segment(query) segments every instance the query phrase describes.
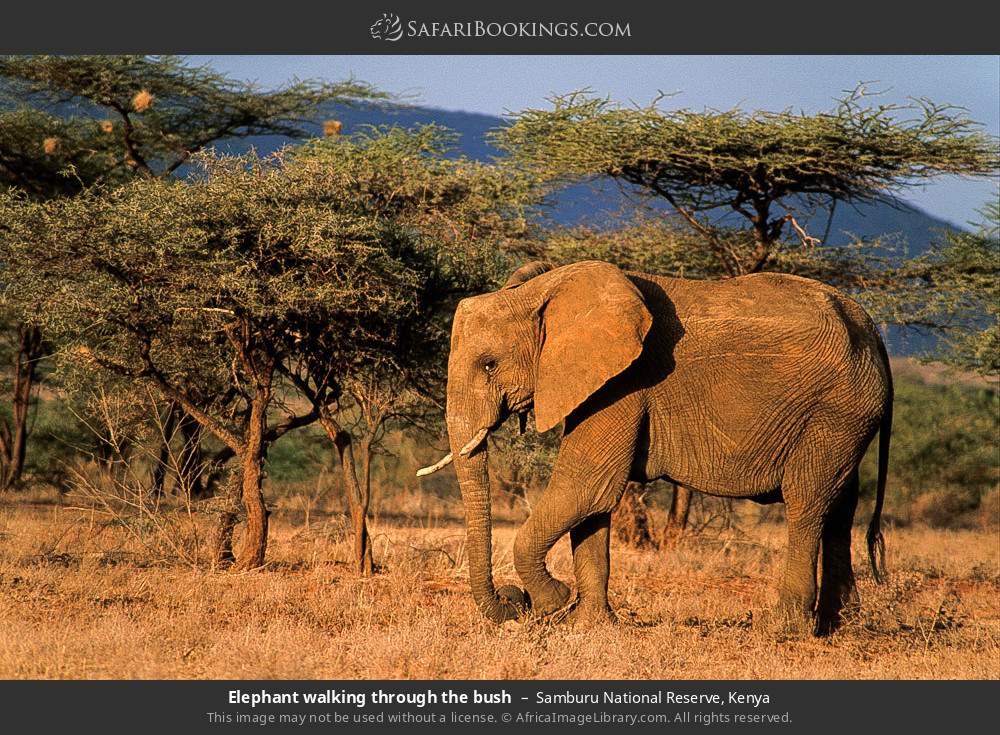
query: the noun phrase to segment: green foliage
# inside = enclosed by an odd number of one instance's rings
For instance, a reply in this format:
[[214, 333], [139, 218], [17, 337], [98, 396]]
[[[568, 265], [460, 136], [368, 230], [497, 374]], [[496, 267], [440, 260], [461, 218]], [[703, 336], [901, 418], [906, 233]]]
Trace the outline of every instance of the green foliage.
[[9, 192], [0, 205], [8, 230], [0, 235], [0, 259], [8, 264], [9, 290], [22, 318], [42, 325], [59, 348], [62, 385], [76, 396], [100, 386], [109, 393], [124, 394], [135, 383], [158, 390], [163, 398], [178, 402], [235, 452], [253, 400], [271, 383], [266, 371], [275, 371], [270, 440], [317, 419], [322, 412], [348, 412], [343, 428], [372, 434], [388, 420], [422, 421], [432, 402], [421, 402], [418, 394], [439, 392], [448, 340], [447, 318], [459, 297], [487, 289], [504, 270], [504, 244], [527, 229], [520, 211], [532, 195], [529, 180], [504, 169], [449, 156], [450, 134], [430, 126], [407, 131], [391, 128], [317, 142], [267, 158], [195, 156], [200, 172], [186, 180], [140, 177], [113, 190], [95, 189], [59, 200], [35, 201]]
[[[204, 149], [220, 139], [271, 134], [300, 138], [309, 134], [305, 123], [328, 101], [347, 103], [362, 99], [384, 99], [386, 95], [358, 82], [298, 82], [270, 92], [224, 77], [205, 67], [192, 67], [177, 57], [119, 56], [0, 56], [0, 189], [38, 202], [88, 192], [88, 201], [96, 203], [101, 196], [96, 189], [120, 185], [136, 178], [169, 177]], [[17, 314], [26, 314], [34, 322], [47, 321], [49, 326], [74, 316], [69, 310], [60, 317], [35, 314], [38, 279], [6, 290], [0, 303], [0, 316], [9, 332], [22, 330]], [[198, 365], [188, 371], [189, 397], [211, 404], [225, 380]], [[16, 482], [21, 471], [6, 436], [25, 428], [20, 418], [12, 430], [4, 422], [3, 483]], [[107, 283], [101, 295], [114, 299], [130, 288], [124, 283], [141, 275], [109, 260], [106, 271], [118, 269], [118, 293]], [[132, 368], [115, 362], [113, 371], [93, 372], [106, 382], [135, 376]], [[89, 383], [77, 371], [63, 371], [69, 386]], [[88, 213], [90, 222], [107, 213], [107, 209]], [[163, 382], [163, 366], [149, 372]], [[57, 247], [50, 255], [62, 258], [68, 251]], [[106, 323], [94, 327], [105, 332], [115, 330]], [[132, 325], [141, 330], [157, 327], [148, 323]], [[30, 390], [31, 376], [20, 382]], [[61, 281], [63, 287], [73, 282], [72, 276]], [[233, 404], [231, 395], [221, 403]], [[0, 219], [0, 234], [7, 225]]]
[[[929, 385], [910, 378], [896, 379], [893, 429], [886, 505], [892, 515], [905, 518], [909, 517], [918, 498], [929, 493], [958, 498], [960, 507], [972, 508], [1000, 482], [1000, 459], [996, 446], [1000, 415], [1000, 396], [995, 388], [975, 387], [954, 383], [946, 385]], [[863, 492], [871, 496], [875, 489], [877, 440], [872, 445], [861, 468]]]
[[[832, 111], [811, 115], [789, 111], [773, 112], [664, 110], [659, 99], [645, 107], [624, 108], [584, 92], [555, 97], [550, 110], [530, 109], [514, 114], [512, 124], [497, 131], [494, 141], [521, 165], [557, 183], [606, 176], [636, 185], [649, 195], [665, 198], [692, 228], [705, 237], [703, 247], [717, 259], [722, 270], [732, 275], [763, 269], [792, 220], [787, 213], [793, 206], [823, 206], [837, 200], [852, 202], [874, 201], [939, 174], [990, 175], [999, 169], [997, 141], [986, 134], [960, 110], [921, 99], [904, 106], [870, 104], [863, 86], [846, 95]], [[710, 217], [720, 211], [743, 215], [757, 245], [747, 253], [731, 248], [728, 238], [720, 237]], [[804, 232], [797, 233], [806, 244], [812, 241]]]
[[[193, 155], [219, 139], [274, 134], [303, 139], [309, 134], [305, 124], [323, 103], [383, 99], [388, 95], [354, 79], [336, 83], [300, 81], [270, 92], [219, 74], [207, 66], [193, 67], [177, 56], [38, 56], [0, 58], [0, 177], [2, 181], [41, 197], [67, 193], [77, 183], [80, 187], [123, 180], [135, 174], [158, 176], [172, 174]], [[59, 171], [73, 174], [60, 182]]]
[[440, 251], [439, 265], [446, 276], [456, 282], [449, 285], [451, 297], [475, 293], [504, 280], [511, 265], [509, 250], [529, 233], [529, 225], [524, 212], [540, 199], [538, 179], [504, 165], [486, 164], [455, 155], [455, 134], [434, 124], [410, 128], [365, 128], [354, 135], [313, 140], [289, 151], [291, 158], [330, 169], [331, 185], [360, 203], [375, 216], [395, 218], [409, 228], [415, 228]]
[[580, 92], [553, 98], [553, 110], [527, 110], [513, 115], [514, 124], [500, 130], [496, 140], [522, 160], [565, 176], [576, 177], [605, 174], [633, 181], [654, 190], [664, 189], [700, 205], [728, 206], [733, 191], [750, 193], [765, 181], [774, 200], [795, 193], [825, 193], [847, 200], [875, 200], [885, 192], [940, 173], [979, 174], [996, 171], [997, 144], [959, 109], [921, 99], [906, 106], [868, 104], [866, 90], [861, 86], [843, 98], [833, 111], [809, 115], [788, 110], [777, 112], [662, 110], [658, 100], [646, 107], [623, 108]]
[[111, 172], [116, 170], [119, 158], [118, 143], [113, 137], [101, 132], [98, 123], [88, 119], [59, 117], [43, 110], [21, 107], [5, 110], [0, 105], [0, 188], [14, 188], [38, 199], [71, 195], [84, 187], [106, 179]]
[[[544, 259], [560, 265], [589, 258], [611, 262], [623, 269], [672, 276], [698, 279], [724, 278], [728, 275], [720, 262], [705, 245], [704, 237], [672, 217], [656, 218], [639, 214], [613, 230], [596, 229], [584, 226], [547, 230], [542, 235], [519, 244], [524, 256]], [[776, 251], [762, 270], [794, 274], [823, 281], [865, 298], [868, 290], [879, 287], [890, 271], [895, 250], [889, 241], [856, 241], [844, 246], [815, 245], [811, 247], [784, 246]], [[752, 245], [747, 239], [745, 232], [735, 228], [716, 228], [717, 237], [728, 240], [730, 250], [748, 252]]]
[[994, 376], [1000, 375], [1000, 202], [992, 201], [983, 208], [983, 220], [974, 231], [950, 231], [924, 255], [904, 263], [897, 271], [894, 279], [898, 286], [882, 295], [881, 302], [893, 321], [938, 329], [944, 334], [941, 351], [934, 357], [960, 368]]
[[341, 197], [318, 165], [287, 167], [277, 160], [204, 159], [207, 180], [184, 183], [158, 180], [138, 181], [108, 194], [94, 193], [47, 204], [15, 203], [7, 220], [11, 226], [4, 262], [10, 263], [13, 287], [43, 320], [49, 333], [64, 340], [65, 350], [83, 345], [99, 357], [136, 375], [144, 369], [146, 356], [179, 379], [211, 365], [224, 373], [228, 368], [215, 351], [225, 348], [225, 330], [233, 317], [246, 320], [279, 351], [288, 349], [297, 327], [320, 314], [348, 322], [350, 313], [365, 309], [387, 312], [411, 308], [408, 301], [419, 280], [393, 257], [392, 248], [401, 243], [390, 223], [375, 220]]
[[94, 433], [75, 415], [68, 402], [60, 397], [38, 401], [31, 417], [32, 439], [28, 446], [25, 469], [33, 482], [61, 486], [65, 479], [67, 467], [80, 458], [97, 455], [99, 449]]
[[524, 245], [528, 255], [561, 265], [581, 260], [599, 260], [612, 263], [623, 269], [680, 277], [701, 278], [718, 277], [722, 275], [717, 260], [699, 246], [700, 235], [682, 227], [674, 220], [638, 216], [622, 227], [612, 230], [599, 230], [584, 226], [548, 230], [543, 236]]
[[334, 455], [331, 449], [329, 439], [315, 425], [287, 434], [277, 440], [268, 450], [266, 464], [268, 476], [272, 484], [297, 483], [307, 481], [315, 481], [320, 472], [325, 468], [329, 471]]

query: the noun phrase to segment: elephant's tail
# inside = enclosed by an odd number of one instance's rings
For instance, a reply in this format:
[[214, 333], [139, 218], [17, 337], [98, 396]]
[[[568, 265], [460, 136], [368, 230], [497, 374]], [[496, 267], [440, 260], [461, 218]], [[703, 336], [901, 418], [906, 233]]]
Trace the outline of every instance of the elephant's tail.
[[880, 344], [882, 355], [884, 359], [887, 379], [888, 400], [879, 427], [879, 440], [876, 497], [872, 518], [867, 533], [867, 543], [869, 558], [874, 578], [881, 585], [887, 577], [885, 543], [881, 528], [881, 515], [883, 507], [888, 471], [890, 442], [891, 438], [894, 394], [892, 377], [887, 354], [884, 344]]

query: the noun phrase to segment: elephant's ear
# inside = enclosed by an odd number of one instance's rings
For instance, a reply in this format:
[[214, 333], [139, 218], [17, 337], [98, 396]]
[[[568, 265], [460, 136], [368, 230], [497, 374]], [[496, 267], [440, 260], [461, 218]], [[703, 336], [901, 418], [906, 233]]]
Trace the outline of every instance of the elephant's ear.
[[531, 261], [523, 265], [513, 272], [501, 289], [506, 290], [519, 286], [537, 276], [552, 270], [553, 264], [543, 261]]
[[652, 324], [652, 317], [635, 285], [616, 267], [608, 263], [586, 261], [559, 269], [551, 274], [553, 285], [546, 295], [541, 313], [541, 344], [534, 401], [537, 431], [542, 432], [554, 427], [609, 380], [624, 371], [641, 353], [644, 339]]

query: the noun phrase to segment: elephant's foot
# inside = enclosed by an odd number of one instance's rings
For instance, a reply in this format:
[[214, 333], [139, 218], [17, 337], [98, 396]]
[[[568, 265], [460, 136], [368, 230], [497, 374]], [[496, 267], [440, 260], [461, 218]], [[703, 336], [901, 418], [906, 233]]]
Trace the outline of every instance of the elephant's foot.
[[832, 634], [848, 620], [857, 616], [860, 611], [860, 599], [856, 589], [852, 584], [850, 587], [839, 590], [839, 594], [833, 596], [821, 594], [816, 616], [816, 624], [815, 635], [820, 636], [826, 636]]
[[565, 583], [552, 578], [541, 590], [533, 593], [526, 593], [530, 607], [530, 611], [533, 616], [547, 616], [564, 608], [570, 600], [571, 590]]
[[515, 585], [504, 585], [497, 589], [497, 595], [504, 609], [515, 611], [516, 615], [509, 619], [520, 618], [527, 613], [530, 606], [530, 602], [526, 593]]
[[813, 632], [816, 637], [825, 637], [831, 635], [843, 625], [843, 618], [841, 613], [827, 613], [819, 610], [816, 617], [815, 626]]
[[605, 603], [589, 603], [581, 600], [561, 617], [558, 622], [574, 628], [587, 629], [605, 625], [620, 625], [621, 622], [609, 606]]

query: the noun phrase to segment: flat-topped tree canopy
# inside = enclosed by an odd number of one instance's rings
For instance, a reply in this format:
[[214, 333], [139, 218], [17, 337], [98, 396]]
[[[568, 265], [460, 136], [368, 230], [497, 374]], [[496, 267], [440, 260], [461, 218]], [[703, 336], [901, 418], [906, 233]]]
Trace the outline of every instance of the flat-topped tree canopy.
[[299, 80], [273, 91], [217, 73], [208, 66], [192, 66], [176, 56], [0, 56], [0, 182], [42, 197], [71, 193], [94, 183], [121, 181], [132, 175], [161, 176], [175, 173], [195, 153], [227, 138], [269, 135], [303, 138], [316, 134], [315, 117], [325, 103], [349, 104], [359, 101], [389, 100], [389, 95], [353, 78], [338, 82]]
[[[511, 115], [511, 124], [496, 131], [494, 142], [523, 165], [560, 183], [605, 175], [638, 187], [643, 192], [665, 199], [692, 228], [704, 235], [727, 272], [734, 275], [763, 269], [790, 224], [803, 240], [812, 240], [791, 218], [788, 209], [796, 205], [823, 206], [835, 201], [858, 202], [882, 200], [938, 175], [992, 176], [1000, 169], [997, 140], [987, 134], [959, 108], [918, 98], [904, 104], [877, 104], [862, 84], [841, 98], [832, 110], [813, 114], [791, 111], [699, 110], [664, 110], [661, 97], [644, 107], [623, 107], [584, 91], [552, 98], [552, 109], [529, 109]], [[716, 235], [721, 215], [744, 217], [752, 232], [753, 246], [741, 253]]]

